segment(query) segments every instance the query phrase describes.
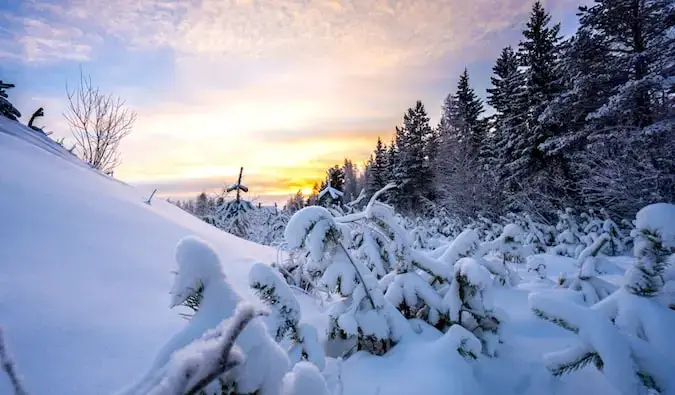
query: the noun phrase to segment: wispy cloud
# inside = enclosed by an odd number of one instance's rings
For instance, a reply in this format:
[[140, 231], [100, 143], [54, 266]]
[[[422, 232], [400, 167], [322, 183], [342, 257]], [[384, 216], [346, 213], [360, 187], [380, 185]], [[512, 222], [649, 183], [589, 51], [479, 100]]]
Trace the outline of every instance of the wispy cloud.
[[[452, 89], [454, 78], [467, 63], [493, 58], [502, 46], [517, 43], [519, 31], [529, 12], [532, 0], [116, 0], [23, 0], [20, 6], [0, 12], [0, 39], [0, 58], [35, 63], [63, 61], [82, 62], [110, 53], [114, 45], [116, 56], [135, 59], [125, 73], [136, 77], [129, 86], [116, 88], [140, 114], [135, 131], [123, 144], [124, 163], [117, 173], [121, 178], [134, 182], [149, 181], [180, 184], [180, 191], [196, 190], [235, 174], [240, 164], [245, 166], [252, 182], [264, 193], [277, 196], [304, 186], [323, 174], [325, 168], [347, 155], [359, 162], [367, 158], [378, 135], [390, 136], [406, 107], [422, 98], [434, 119], [443, 96]], [[146, 59], [158, 50], [170, 52], [165, 79], [148, 90], [148, 76], [154, 74]], [[574, 9], [576, 0], [551, 0], [547, 6], [555, 10]], [[112, 58], [110, 64], [97, 67], [112, 67], [122, 59]]]

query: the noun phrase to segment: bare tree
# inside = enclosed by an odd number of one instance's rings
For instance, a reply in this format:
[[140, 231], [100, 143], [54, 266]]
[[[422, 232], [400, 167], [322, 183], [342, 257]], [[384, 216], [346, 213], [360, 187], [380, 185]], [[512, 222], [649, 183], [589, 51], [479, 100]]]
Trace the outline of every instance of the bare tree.
[[137, 118], [137, 113], [126, 107], [126, 102], [120, 98], [112, 95], [102, 93], [99, 88], [92, 85], [90, 76], [85, 77], [81, 71], [79, 85], [71, 91], [66, 85], [66, 89], [69, 105], [64, 114], [75, 140], [75, 147], [77, 155], [93, 167], [105, 173], [111, 173], [121, 162], [119, 147], [121, 140], [131, 133], [133, 125]]

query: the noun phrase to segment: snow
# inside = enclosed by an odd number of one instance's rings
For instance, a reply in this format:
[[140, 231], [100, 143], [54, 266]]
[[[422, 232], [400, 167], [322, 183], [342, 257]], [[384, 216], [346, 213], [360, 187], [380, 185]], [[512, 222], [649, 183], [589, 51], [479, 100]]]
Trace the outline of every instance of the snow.
[[[149, 368], [159, 348], [187, 323], [177, 312], [169, 309], [177, 242], [185, 236], [197, 235], [213, 246], [235, 291], [251, 302], [257, 300], [248, 288], [247, 275], [253, 261], [275, 262], [277, 251], [233, 237], [195, 218], [156, 196], [151, 206], [143, 203], [151, 191], [137, 189], [94, 171], [42, 134], [0, 116], [0, 314], [6, 338], [20, 373], [32, 393], [100, 394], [113, 392], [130, 384]], [[3, 376], [0, 380], [0, 394], [11, 393]]]
[[660, 236], [665, 248], [675, 249], [675, 205], [667, 203], [657, 203], [645, 207], [636, 214], [636, 219], [635, 224], [637, 229], [655, 231]]
[[292, 372], [291, 372], [285, 376], [283, 382], [282, 395], [330, 395], [327, 385], [320, 372], [315, 365], [305, 362], [300, 362], [294, 366]]
[[[300, 313], [298, 332], [305, 341], [300, 345], [276, 344], [270, 337], [266, 319], [256, 318], [238, 340], [236, 350], [243, 363], [232, 372], [242, 390], [267, 389], [266, 394], [368, 394], [391, 395], [421, 393], [430, 395], [489, 394], [524, 395], [593, 393], [615, 395], [635, 390], [632, 362], [641, 364], [671, 391], [669, 372], [675, 350], [672, 334], [675, 318], [659, 298], [642, 298], [620, 289], [591, 307], [585, 304], [582, 292], [554, 287], [555, 276], [580, 274], [576, 259], [544, 253], [527, 257], [528, 265], [513, 265], [513, 271], [523, 280], [512, 287], [494, 287], [494, 276], [480, 259], [471, 258], [480, 240], [476, 230], [465, 231], [452, 242], [429, 252], [405, 249], [408, 233], [394, 227], [393, 244], [382, 251], [411, 260], [399, 266], [409, 272], [388, 272], [374, 262], [383, 277], [378, 281], [358, 258], [356, 270], [337, 245], [349, 221], [395, 220], [386, 226], [399, 226], [392, 208], [372, 199], [365, 211], [337, 218], [321, 206], [304, 209], [290, 220], [285, 237], [290, 248], [311, 250], [307, 263], [335, 287], [339, 275], [347, 300], [335, 294], [329, 300], [321, 293], [281, 292]], [[144, 204], [150, 191], [137, 189], [92, 170], [42, 134], [0, 117], [0, 311], [5, 337], [22, 380], [31, 393], [110, 394], [148, 379], [175, 377], [171, 372], [205, 369], [213, 359], [214, 341], [242, 302], [261, 308], [262, 304], [249, 287], [250, 280], [272, 284], [282, 278], [266, 265], [277, 261], [277, 251], [231, 236], [155, 197], [151, 205]], [[457, 296], [455, 274], [462, 274], [479, 289], [470, 307], [483, 303], [484, 311], [499, 318], [499, 335], [451, 325], [444, 334], [419, 318], [405, 319], [394, 306], [396, 301], [424, 302], [457, 320], [462, 302]], [[347, 334], [372, 333], [397, 343], [390, 351], [379, 357], [360, 350], [346, 360], [325, 357], [323, 346], [333, 317]], [[550, 376], [544, 362], [555, 364], [590, 348], [611, 359], [602, 374], [591, 366], [558, 378]], [[637, 225], [669, 237], [673, 222], [664, 220], [671, 206], [654, 205], [638, 213]], [[602, 257], [614, 271], [599, 273], [596, 261], [594, 277], [617, 286], [623, 282], [623, 271], [633, 265], [634, 257]], [[558, 312], [577, 328], [580, 336], [536, 317], [529, 309], [528, 296], [534, 305]], [[199, 310], [189, 322], [179, 316], [180, 306], [169, 310], [201, 286], [205, 293]], [[561, 251], [572, 257], [581, 244], [569, 223], [562, 225]], [[0, 375], [0, 394], [12, 393], [5, 376]], [[500, 338], [498, 356], [489, 358], [482, 349], [493, 349]], [[665, 273], [666, 291], [675, 282], [672, 270]], [[505, 226], [501, 233], [516, 239], [516, 227]], [[431, 284], [431, 272], [451, 283]], [[371, 309], [365, 291], [373, 293], [375, 307]], [[378, 256], [373, 236], [368, 254]], [[458, 347], [478, 357], [461, 356]], [[363, 274], [365, 285], [357, 284], [357, 274]], [[310, 362], [301, 361], [303, 350]]]

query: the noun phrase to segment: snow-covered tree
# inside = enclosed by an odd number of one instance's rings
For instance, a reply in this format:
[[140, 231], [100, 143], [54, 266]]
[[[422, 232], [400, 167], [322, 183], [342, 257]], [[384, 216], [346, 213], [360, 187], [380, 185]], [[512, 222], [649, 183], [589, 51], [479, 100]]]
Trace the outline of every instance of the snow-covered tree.
[[371, 196], [378, 191], [386, 186], [389, 180], [388, 169], [388, 162], [387, 147], [382, 141], [380, 137], [378, 137], [377, 144], [367, 168], [366, 189], [367, 195]]
[[0, 115], [15, 121], [21, 117], [21, 113], [16, 109], [8, 99], [7, 89], [13, 88], [16, 86], [13, 84], [5, 83], [0, 79]]
[[498, 346], [502, 341], [500, 337], [500, 324], [504, 319], [503, 314], [494, 307], [491, 292], [493, 279], [489, 271], [478, 261], [472, 258], [462, 258], [455, 263], [453, 281], [443, 299], [443, 303], [447, 308], [451, 324], [457, 324], [465, 328], [472, 333], [481, 341], [483, 353], [489, 356], [497, 356]]
[[634, 255], [636, 262], [626, 273], [627, 282], [625, 286], [631, 293], [645, 297], [657, 296], [661, 291], [664, 285], [664, 275], [670, 263], [668, 258], [675, 252], [675, 205], [664, 203], [657, 203], [644, 208], [636, 215], [636, 228], [633, 232], [634, 240]]
[[[232, 288], [222, 272], [220, 261], [217, 254], [209, 244], [196, 237], [187, 237], [180, 240], [176, 248], [176, 259], [178, 267], [171, 292], [171, 307], [180, 306], [191, 296], [201, 290], [202, 297], [197, 311], [191, 318], [187, 326], [171, 338], [158, 353], [148, 373], [136, 383], [121, 393], [128, 395], [137, 394], [148, 394], [151, 389], [160, 384], [176, 363], [183, 364], [181, 354], [186, 358], [195, 353], [209, 353], [209, 361], [214, 359], [214, 342], [220, 343], [229, 339], [227, 326], [217, 329], [221, 323], [234, 315], [242, 299]], [[258, 318], [250, 321], [236, 339], [235, 343], [244, 358], [223, 377], [218, 376], [221, 386], [237, 394], [249, 394], [257, 391], [261, 394], [278, 395], [281, 381], [289, 366], [289, 361], [285, 351], [270, 337], [263, 322]], [[215, 382], [209, 389], [208, 394], [218, 390]], [[203, 363], [192, 359], [201, 370]], [[193, 343], [204, 336], [205, 343]], [[180, 352], [192, 348], [193, 352]]]
[[581, 292], [584, 300], [587, 304], [592, 305], [612, 294], [618, 288], [615, 285], [600, 278], [597, 267], [599, 259], [598, 255], [609, 240], [608, 236], [603, 234], [592, 244], [584, 249], [578, 258], [580, 267], [576, 276], [572, 277], [561, 276], [558, 281], [559, 286]]
[[579, 227], [573, 212], [572, 208], [567, 208], [564, 212], [560, 211], [558, 213], [559, 220], [556, 226], [556, 230], [559, 232], [556, 238], [556, 245], [551, 248], [551, 252], [560, 255], [571, 257], [576, 257], [583, 248], [585, 247], [582, 242], [583, 233]]
[[295, 364], [291, 372], [287, 373], [284, 377], [282, 384], [281, 395], [331, 395], [324, 378], [315, 365], [305, 362], [300, 362]]
[[[510, 263], [522, 264], [531, 253], [529, 249], [522, 245], [521, 239], [524, 232], [518, 225], [512, 224], [507, 224], [504, 228], [502, 234], [494, 240], [481, 243], [476, 254], [476, 258], [482, 258], [480, 261], [490, 272], [494, 277], [496, 282], [502, 285], [514, 286], [518, 284], [520, 279], [516, 272], [509, 267]], [[489, 257], [484, 256], [490, 252], [497, 253], [497, 257], [500, 261], [495, 261]]]
[[[672, 330], [675, 326], [675, 315], [658, 298], [663, 289], [664, 272], [668, 263], [667, 259], [675, 245], [675, 205], [661, 203], [644, 207], [636, 216], [636, 241], [634, 249], [635, 262], [625, 275], [624, 286], [589, 308], [548, 294], [530, 294], [530, 306], [535, 314], [541, 318], [552, 322], [578, 335], [579, 342], [563, 350], [546, 356], [550, 370], [557, 375], [580, 369], [592, 362], [606, 377], [611, 384], [622, 394], [669, 394], [675, 391], [675, 378], [671, 375], [675, 368], [675, 345], [672, 341]], [[584, 254], [590, 257], [591, 253]]]
[[255, 263], [249, 273], [249, 284], [264, 303], [268, 305], [272, 311], [271, 318], [271, 329], [278, 343], [287, 338], [292, 342], [289, 351], [291, 362], [296, 363], [302, 360], [310, 361], [322, 371], [325, 365], [325, 357], [322, 346], [318, 342], [316, 329], [307, 323], [300, 323], [301, 314], [300, 307], [291, 289], [281, 275], [272, 268], [262, 263]]
[[408, 213], [418, 213], [425, 212], [428, 207], [428, 202], [433, 200], [432, 180], [433, 176], [431, 164], [428, 160], [429, 140], [433, 135], [433, 131], [429, 124], [429, 118], [425, 108], [421, 101], [417, 101], [415, 107], [409, 109], [404, 115], [402, 127], [396, 127], [396, 149], [393, 178], [391, 180], [398, 185], [398, 191], [393, 198], [395, 205], [400, 211]]
[[345, 299], [334, 305], [330, 313], [329, 338], [354, 339], [358, 350], [365, 350], [378, 355], [384, 353], [410, 329], [404, 318], [384, 297], [375, 278], [362, 262], [354, 258], [343, 243], [348, 229], [338, 223], [327, 209], [317, 206], [311, 206], [301, 210], [292, 217], [285, 231], [286, 243], [291, 250], [303, 249], [307, 251], [308, 260], [304, 269], [309, 272], [331, 291], [341, 294]]

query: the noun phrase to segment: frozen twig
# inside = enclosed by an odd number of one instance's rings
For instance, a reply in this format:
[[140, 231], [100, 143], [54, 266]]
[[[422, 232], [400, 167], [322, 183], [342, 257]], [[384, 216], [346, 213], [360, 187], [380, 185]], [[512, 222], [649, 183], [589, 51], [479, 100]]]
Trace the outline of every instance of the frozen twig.
[[3, 369], [9, 378], [9, 379], [14, 390], [15, 395], [28, 395], [28, 392], [24, 388], [20, 380], [16, 371], [16, 367], [14, 362], [11, 358], [9, 354], [5, 343], [3, 329], [4, 328], [0, 327], [0, 363]]

